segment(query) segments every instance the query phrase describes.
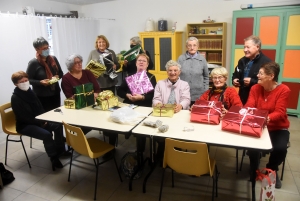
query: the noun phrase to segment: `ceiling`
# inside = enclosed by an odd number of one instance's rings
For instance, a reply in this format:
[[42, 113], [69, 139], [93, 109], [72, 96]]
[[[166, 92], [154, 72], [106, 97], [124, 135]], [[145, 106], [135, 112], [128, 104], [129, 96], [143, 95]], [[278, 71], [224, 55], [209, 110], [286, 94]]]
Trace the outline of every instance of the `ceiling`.
[[111, 1], [115, 1], [113, 0], [47, 0], [49, 1], [53, 1], [63, 3], [65, 3], [79, 5], [84, 5], [93, 4], [105, 2]]

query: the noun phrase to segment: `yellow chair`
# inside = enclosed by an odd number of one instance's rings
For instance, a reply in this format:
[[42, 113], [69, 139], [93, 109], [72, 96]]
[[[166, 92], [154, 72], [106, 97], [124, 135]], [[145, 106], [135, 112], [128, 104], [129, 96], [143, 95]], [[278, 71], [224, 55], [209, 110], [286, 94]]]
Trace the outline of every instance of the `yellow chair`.
[[[18, 133], [16, 130], [16, 124], [15, 115], [11, 107], [11, 103], [7, 103], [0, 106], [0, 110], [2, 123], [2, 128], [5, 134], [6, 132], [7, 136], [6, 141], [5, 160], [5, 165], [7, 165], [7, 157], [8, 143], [9, 141], [14, 142], [21, 142], [29, 167], [31, 168], [31, 165], [28, 158], [23, 142], [22, 138], [22, 134]], [[20, 140], [15, 140], [9, 139], [9, 135], [18, 136], [20, 137]], [[31, 148], [32, 139], [31, 137], [30, 146]]]
[[115, 159], [114, 154], [109, 158], [100, 162], [99, 161], [99, 157], [100, 157], [107, 153], [111, 151], [114, 151], [114, 146], [111, 145], [96, 138], [87, 138], [79, 127], [72, 126], [64, 122], [63, 123], [65, 129], [66, 137], [67, 144], [71, 147], [72, 152], [70, 162], [68, 181], [70, 181], [70, 178], [72, 162], [73, 154], [74, 150], [80, 154], [88, 157], [92, 159], [93, 159], [96, 169], [96, 179], [95, 183], [94, 200], [96, 200], [97, 187], [98, 177], [98, 167], [109, 160], [114, 159], [114, 160], [121, 183], [123, 181], [122, 180], [118, 167], [117, 163]]
[[213, 178], [212, 196], [212, 200], [214, 200], [214, 192], [216, 189], [216, 197], [218, 196], [217, 189], [217, 185], [219, 173], [216, 164], [215, 160], [210, 158], [208, 152], [207, 144], [203, 143], [195, 142], [186, 142], [167, 138], [165, 141], [165, 148], [163, 164], [163, 170], [160, 191], [159, 200], [161, 200], [162, 190], [165, 170], [167, 166], [172, 169], [172, 187], [174, 187], [174, 171], [178, 173], [190, 175], [199, 177], [202, 176], [207, 175]]

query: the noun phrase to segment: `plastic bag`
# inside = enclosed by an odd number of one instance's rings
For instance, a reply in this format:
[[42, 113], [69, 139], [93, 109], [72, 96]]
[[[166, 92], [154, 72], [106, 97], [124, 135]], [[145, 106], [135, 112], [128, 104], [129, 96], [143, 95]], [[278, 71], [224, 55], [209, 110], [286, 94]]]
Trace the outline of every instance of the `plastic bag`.
[[142, 120], [141, 118], [143, 118], [147, 116], [136, 111], [131, 108], [127, 107], [123, 107], [121, 108], [116, 110], [111, 113], [110, 118], [112, 121], [123, 124], [135, 124]]
[[263, 168], [262, 170], [256, 170], [257, 176], [256, 180], [261, 180], [262, 182], [260, 197], [260, 201], [275, 201], [275, 192], [276, 176], [276, 172], [272, 170], [267, 168]]

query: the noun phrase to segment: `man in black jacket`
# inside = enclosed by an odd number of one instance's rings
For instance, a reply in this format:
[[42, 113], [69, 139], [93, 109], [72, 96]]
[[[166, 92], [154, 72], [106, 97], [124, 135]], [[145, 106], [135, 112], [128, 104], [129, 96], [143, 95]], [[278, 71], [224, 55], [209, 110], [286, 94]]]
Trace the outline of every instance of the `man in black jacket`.
[[260, 68], [263, 64], [271, 61], [271, 59], [270, 59], [261, 52], [261, 41], [259, 37], [255, 36], [252, 35], [243, 40], [245, 41], [244, 45], [244, 50], [245, 56], [243, 57], [239, 60], [232, 77], [232, 82], [235, 87], [239, 87], [239, 95], [243, 105], [246, 104], [249, 94], [250, 90], [253, 85], [257, 84], [258, 80], [257, 75]]

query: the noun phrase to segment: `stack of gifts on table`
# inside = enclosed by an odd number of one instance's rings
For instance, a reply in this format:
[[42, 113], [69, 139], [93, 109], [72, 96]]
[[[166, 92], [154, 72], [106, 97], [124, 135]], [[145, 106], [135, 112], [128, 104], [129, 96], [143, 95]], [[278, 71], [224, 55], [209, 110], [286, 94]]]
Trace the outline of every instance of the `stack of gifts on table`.
[[94, 104], [94, 93], [93, 84], [91, 83], [88, 83], [80, 85], [74, 87], [74, 99], [66, 99], [64, 102], [64, 104], [65, 108], [74, 109], [80, 109]]
[[118, 106], [118, 98], [115, 96], [114, 95], [112, 91], [108, 90], [105, 90], [101, 92], [96, 99], [97, 105], [103, 110], [109, 110], [107, 109], [111, 108], [115, 106]]
[[222, 102], [218, 101], [210, 101], [200, 100], [196, 100], [191, 110], [191, 116], [190, 121], [192, 122], [205, 123], [212, 124], [216, 124], [216, 125], [220, 123], [221, 116], [222, 112], [221, 113], [222, 106]]
[[141, 71], [134, 74], [125, 78], [127, 84], [132, 94], [132, 95], [137, 94], [145, 94], [149, 92], [154, 90], [154, 89], [150, 81], [150, 80], [147, 75], [146, 71]]

